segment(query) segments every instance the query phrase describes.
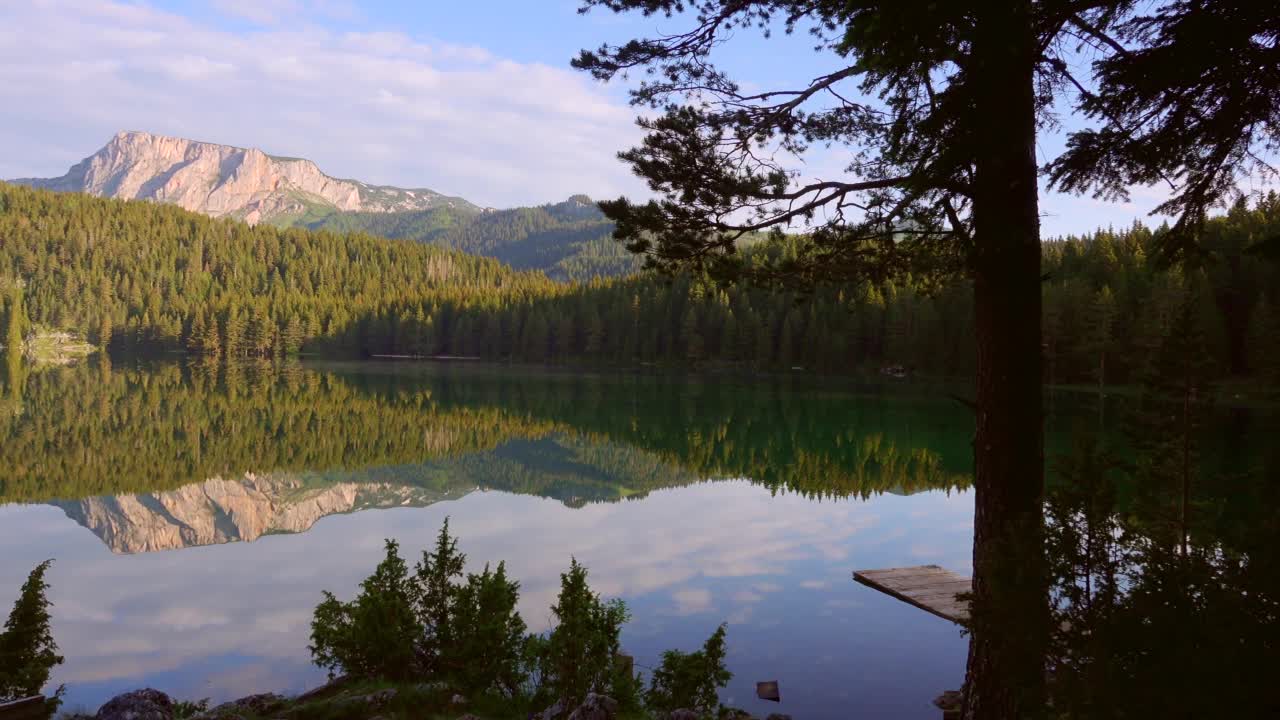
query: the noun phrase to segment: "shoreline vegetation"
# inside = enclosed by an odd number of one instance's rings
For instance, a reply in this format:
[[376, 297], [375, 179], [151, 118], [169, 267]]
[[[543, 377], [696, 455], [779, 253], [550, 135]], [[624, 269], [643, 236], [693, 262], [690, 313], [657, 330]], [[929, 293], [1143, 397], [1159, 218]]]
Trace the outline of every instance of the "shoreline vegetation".
[[[106, 199], [0, 184], [0, 345], [38, 326], [69, 333], [119, 357], [185, 354], [229, 360], [309, 355], [336, 359], [387, 355], [473, 357], [487, 360], [613, 367], [653, 367], [845, 374], [901, 367], [910, 376], [973, 377], [975, 355], [971, 282], [961, 277], [818, 285], [808, 292], [756, 285], [720, 286], [709, 277], [682, 272], [666, 277], [651, 272], [573, 282], [557, 282], [538, 272], [514, 270], [494, 259], [421, 242], [214, 219], [158, 203]], [[1256, 238], [1280, 232], [1280, 195], [1272, 193], [1250, 207], [1240, 203], [1207, 223], [1204, 242], [1209, 261], [1194, 269], [1162, 266], [1155, 251], [1168, 229], [1135, 225], [1042, 243], [1044, 382], [1050, 385], [1130, 385], [1138, 382], [1181, 305], [1189, 304], [1204, 342], [1208, 371], [1216, 378], [1280, 388], [1280, 270], [1249, 248]], [[746, 263], [767, 266], [800, 253], [806, 237], [787, 235], [751, 241], [740, 250]]]
[[[313, 614], [310, 651], [314, 663], [329, 671], [329, 683], [291, 698], [271, 693], [247, 696], [210, 708], [208, 700], [177, 700], [149, 687], [113, 697], [93, 714], [75, 710], [58, 713], [66, 686], [61, 686], [47, 699], [47, 714], [67, 720], [257, 720], [437, 718], [572, 720], [750, 720], [750, 713], [721, 705], [717, 694], [733, 676], [725, 667], [727, 624], [718, 625], [699, 650], [666, 650], [647, 681], [621, 646], [620, 634], [631, 615], [622, 599], [604, 600], [588, 586], [588, 570], [572, 558], [551, 613], [555, 624], [545, 633], [530, 633], [516, 609], [521, 585], [507, 576], [504, 562], [465, 574], [466, 558], [458, 549], [446, 518], [434, 545], [412, 569], [402, 558], [396, 540], [385, 540], [385, 556], [352, 599], [344, 602], [326, 590]], [[37, 565], [24, 585], [0, 637], [0, 700], [34, 697], [47, 685], [52, 669], [63, 662], [51, 632], [51, 610], [44, 576], [52, 560]]]

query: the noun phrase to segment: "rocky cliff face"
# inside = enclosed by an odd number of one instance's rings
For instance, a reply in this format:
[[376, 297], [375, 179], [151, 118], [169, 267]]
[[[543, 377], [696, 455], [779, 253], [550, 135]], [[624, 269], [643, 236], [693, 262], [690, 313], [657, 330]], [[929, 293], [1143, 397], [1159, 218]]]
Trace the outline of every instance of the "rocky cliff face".
[[120, 132], [101, 150], [72, 167], [64, 177], [48, 179], [23, 178], [11, 182], [61, 191], [84, 192], [97, 196], [128, 199], [146, 199], [173, 204], [216, 217], [232, 216], [254, 223], [317, 209], [369, 212], [419, 211], [442, 206], [479, 211], [462, 198], [447, 197], [429, 189], [404, 189], [333, 178], [321, 172], [313, 162], [303, 159], [273, 157], [257, 149], [248, 149], [139, 132]]
[[98, 497], [56, 503], [69, 517], [93, 532], [115, 553], [128, 554], [258, 539], [265, 534], [305, 532], [323, 516], [377, 507], [423, 506], [466, 493], [433, 493], [418, 487], [380, 483], [341, 482], [308, 488], [298, 476], [246, 473], [240, 480], [217, 478], [162, 493]]

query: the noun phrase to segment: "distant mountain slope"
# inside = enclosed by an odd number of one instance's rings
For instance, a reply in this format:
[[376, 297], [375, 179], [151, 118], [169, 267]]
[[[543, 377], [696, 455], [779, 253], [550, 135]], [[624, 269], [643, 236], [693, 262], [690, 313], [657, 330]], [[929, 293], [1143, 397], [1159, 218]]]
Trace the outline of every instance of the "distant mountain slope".
[[123, 199], [148, 199], [171, 204], [216, 217], [231, 216], [253, 223], [312, 212], [318, 207], [334, 211], [379, 213], [428, 210], [434, 208], [455, 208], [461, 212], [479, 212], [479, 208], [460, 198], [446, 196], [428, 189], [403, 189], [329, 177], [310, 160], [271, 156], [259, 149], [243, 148], [133, 131], [120, 132], [101, 149], [74, 166], [62, 178], [21, 178], [10, 182], [43, 188]]
[[81, 192], [100, 197], [154, 200], [211, 216], [241, 219], [247, 222], [342, 232], [364, 232], [382, 237], [429, 242], [497, 259], [519, 269], [542, 270], [555, 280], [577, 280], [627, 274], [639, 268], [640, 261], [611, 239], [613, 227], [587, 196], [577, 195], [557, 204], [501, 210], [484, 209], [461, 198], [446, 196], [429, 189], [405, 189], [334, 178], [323, 173], [311, 160], [273, 156], [259, 150], [132, 131], [118, 133], [107, 145], [57, 178], [21, 178], [8, 182], [63, 192]]
[[421, 211], [384, 213], [315, 212], [295, 218], [282, 218], [282, 224], [298, 225], [313, 229], [366, 232], [380, 236], [430, 242], [469, 253], [495, 258], [517, 269], [541, 270], [557, 280], [586, 280], [593, 277], [625, 275], [638, 269], [641, 261], [612, 239], [613, 226], [587, 195], [576, 195], [561, 203], [477, 213], [450, 207], [433, 208]]

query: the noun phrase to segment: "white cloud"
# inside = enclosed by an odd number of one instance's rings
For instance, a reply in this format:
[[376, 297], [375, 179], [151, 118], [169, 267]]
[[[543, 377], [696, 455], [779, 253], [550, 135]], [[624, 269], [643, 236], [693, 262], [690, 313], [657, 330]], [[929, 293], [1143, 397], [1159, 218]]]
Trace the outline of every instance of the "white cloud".
[[212, 4], [218, 10], [226, 15], [262, 24], [273, 24], [278, 22], [285, 16], [299, 12], [301, 8], [300, 3], [293, 0], [214, 0]]
[[[308, 14], [341, 14], [345, 5], [335, 2], [218, 0], [217, 9], [260, 24], [255, 31], [235, 32], [206, 25], [144, 5], [94, 0], [44, 0], [0, 5], [0, 39], [0, 136], [7, 138], [0, 159], [0, 177], [57, 176], [125, 128], [263, 149], [274, 154], [312, 158], [329, 174], [379, 183], [427, 187], [487, 205], [506, 206], [556, 201], [578, 191], [600, 197], [644, 193], [642, 185], [614, 155], [637, 141], [633, 110], [593, 81], [571, 70], [501, 59], [483, 48], [425, 42], [398, 32], [336, 32], [305, 24]], [[274, 25], [275, 20], [290, 13], [302, 15], [304, 24]]]
[[673, 612], [677, 615], [691, 615], [706, 612], [712, 609], [712, 597], [710, 591], [705, 589], [691, 589], [676, 590], [672, 595], [675, 605]]
[[314, 16], [343, 20], [349, 20], [360, 16], [358, 9], [353, 3], [341, 0], [212, 0], [211, 4], [215, 10], [227, 16], [262, 25], [273, 25], [288, 21]]

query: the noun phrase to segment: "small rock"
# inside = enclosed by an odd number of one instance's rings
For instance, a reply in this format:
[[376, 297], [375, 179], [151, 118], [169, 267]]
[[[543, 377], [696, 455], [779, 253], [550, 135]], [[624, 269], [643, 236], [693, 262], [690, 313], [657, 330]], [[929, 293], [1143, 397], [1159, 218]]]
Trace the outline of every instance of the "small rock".
[[533, 720], [555, 720], [564, 714], [565, 708], [562, 702], [558, 700], [542, 712], [533, 716]]
[[346, 674], [332, 679], [322, 685], [307, 691], [299, 695], [294, 698], [295, 702], [302, 703], [324, 698], [335, 694], [352, 681]]
[[764, 681], [756, 683], [756, 692], [759, 699], [767, 700], [777, 702], [781, 700], [779, 684], [777, 681]]
[[961, 691], [951, 690], [942, 692], [938, 697], [933, 700], [933, 704], [944, 711], [961, 708], [963, 697]]
[[607, 696], [592, 693], [588, 693], [582, 704], [569, 715], [567, 720], [612, 720], [617, 716], [618, 705], [617, 701]]
[[364, 712], [384, 706], [396, 697], [397, 691], [391, 687], [364, 695], [360, 695], [338, 698], [333, 701], [337, 706], [352, 709], [343, 712], [362, 712], [359, 708], [363, 708]]
[[249, 696], [221, 704], [209, 710], [193, 716], [192, 720], [232, 720], [249, 715], [265, 715], [280, 709], [286, 702], [285, 697], [272, 693], [263, 693]]
[[721, 720], [755, 720], [755, 718], [748, 712], [742, 709], [736, 708], [727, 708], [721, 716]]
[[173, 720], [173, 702], [167, 694], [151, 688], [146, 688], [116, 696], [103, 705], [95, 716], [95, 720]]
[[450, 704], [454, 706], [460, 706], [465, 705], [467, 701], [464, 695], [459, 694], [454, 694], [450, 700]]

